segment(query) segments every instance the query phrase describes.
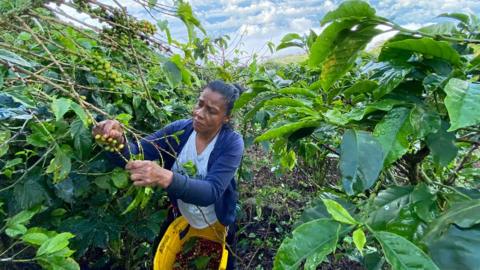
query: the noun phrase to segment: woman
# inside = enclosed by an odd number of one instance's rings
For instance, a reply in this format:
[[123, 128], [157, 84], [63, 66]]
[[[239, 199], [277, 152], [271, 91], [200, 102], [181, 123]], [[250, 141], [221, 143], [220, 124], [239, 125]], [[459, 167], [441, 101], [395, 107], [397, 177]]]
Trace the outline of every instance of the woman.
[[[176, 121], [143, 139], [138, 143], [131, 143], [120, 152], [128, 161], [130, 154], [138, 154], [141, 148], [145, 159], [126, 162], [117, 154], [111, 154], [110, 158], [117, 164], [129, 170], [131, 179], [136, 186], [159, 186], [166, 190], [172, 203], [188, 221], [191, 227], [202, 229], [218, 221], [228, 228], [227, 243], [230, 247], [235, 246], [235, 215], [236, 203], [238, 198], [234, 176], [240, 164], [244, 148], [242, 137], [232, 129], [230, 124], [233, 105], [241, 93], [241, 88], [236, 85], [227, 84], [222, 81], [213, 81], [203, 89], [193, 110], [192, 119]], [[99, 135], [117, 140], [120, 144], [126, 142], [120, 122], [113, 120], [107, 120], [98, 124], [93, 131], [94, 136]], [[169, 224], [174, 218], [170, 210], [170, 216], [162, 227], [160, 238]], [[229, 256], [228, 269], [234, 269], [234, 256]], [[152, 160], [161, 160], [162, 167]], [[195, 167], [194, 171], [187, 169]]]

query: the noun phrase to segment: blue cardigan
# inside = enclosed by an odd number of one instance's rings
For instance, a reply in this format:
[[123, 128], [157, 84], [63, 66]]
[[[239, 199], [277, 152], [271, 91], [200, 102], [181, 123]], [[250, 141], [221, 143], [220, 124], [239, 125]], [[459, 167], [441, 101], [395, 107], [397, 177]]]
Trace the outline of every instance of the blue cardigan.
[[[172, 203], [176, 205], [177, 198], [187, 203], [195, 204], [201, 206], [207, 206], [214, 203], [217, 218], [222, 224], [227, 226], [231, 224], [235, 221], [235, 210], [238, 197], [234, 176], [242, 158], [244, 146], [242, 137], [231, 128], [225, 124], [221, 129], [214, 147], [210, 155], [207, 167], [207, 176], [202, 180], [195, 179], [178, 173], [174, 173], [172, 182], [166, 190]], [[163, 161], [164, 168], [171, 169], [175, 161], [175, 158], [183, 148], [193, 130], [192, 119], [185, 119], [173, 122], [162, 129], [140, 140], [144, 153], [144, 160], [158, 160]], [[129, 147], [125, 147], [122, 153], [128, 160], [130, 153], [138, 154], [139, 150], [138, 143], [130, 142]], [[109, 154], [110, 159], [117, 165], [124, 167], [126, 163], [118, 154]]]

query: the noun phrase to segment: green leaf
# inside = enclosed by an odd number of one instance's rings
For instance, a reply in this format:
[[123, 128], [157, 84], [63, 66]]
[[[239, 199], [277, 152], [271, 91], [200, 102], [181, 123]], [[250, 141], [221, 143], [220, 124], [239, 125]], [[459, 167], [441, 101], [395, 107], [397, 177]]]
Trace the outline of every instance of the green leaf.
[[457, 33], [459, 33], [455, 24], [451, 22], [444, 22], [442, 23], [438, 23], [420, 28], [416, 31], [420, 32], [425, 33], [432, 35], [453, 35]]
[[234, 106], [233, 111], [237, 111], [251, 101], [261, 93], [264, 92], [270, 91], [273, 89], [268, 85], [262, 85], [261, 87], [257, 87], [253, 88], [252, 89], [251, 91], [243, 92], [241, 96], [236, 100]]
[[299, 34], [295, 33], [289, 33], [284, 36], [283, 37], [281, 40], [282, 44], [284, 42], [289, 42], [296, 39], [301, 40], [302, 40], [302, 38]]
[[382, 230], [386, 229], [386, 224], [395, 218], [399, 215], [401, 209], [406, 206], [410, 203], [410, 197], [414, 187], [408, 186], [406, 187], [394, 186], [381, 191], [375, 196], [374, 203], [374, 208], [369, 211], [369, 215], [367, 219], [368, 224], [375, 229]]
[[316, 219], [323, 218], [331, 218], [322, 199], [327, 198], [332, 199], [341, 204], [343, 208], [347, 210], [349, 213], [353, 213], [356, 209], [355, 205], [348, 200], [331, 193], [323, 193], [321, 198], [317, 198], [312, 201], [310, 207], [304, 210], [304, 211], [298, 220], [295, 222], [294, 227], [297, 227], [302, 224]]
[[353, 194], [361, 192], [369, 188], [375, 183], [382, 168], [384, 155], [380, 143], [369, 133], [364, 131], [349, 130], [344, 134], [341, 145], [340, 165], [340, 170], [342, 178], [343, 186], [347, 194]]
[[70, 172], [71, 168], [71, 160], [70, 156], [72, 151], [68, 145], [62, 145], [62, 147], [58, 147], [54, 159], [52, 159], [46, 171], [48, 173], [53, 173], [53, 183], [57, 183], [63, 180], [67, 177]]
[[285, 88], [278, 90], [278, 93], [282, 94], [295, 95], [301, 95], [310, 98], [314, 98], [318, 95], [316, 93], [308, 89], [296, 87], [287, 87], [289, 88]]
[[74, 102], [71, 102], [71, 108], [76, 114], [82, 122], [85, 127], [88, 127], [89, 125], [88, 120], [88, 116], [82, 107], [78, 104]]
[[335, 220], [342, 223], [349, 224], [353, 225], [358, 223], [349, 213], [347, 210], [342, 207], [342, 205], [335, 201], [330, 199], [322, 199], [325, 205], [328, 212], [332, 217]]
[[353, 241], [356, 247], [362, 255], [363, 257], [363, 249], [365, 245], [366, 241], [366, 237], [365, 234], [361, 228], [357, 228], [353, 233]]
[[412, 141], [413, 131], [409, 121], [410, 109], [403, 107], [398, 107], [391, 110], [376, 126], [374, 130], [374, 134], [382, 146], [385, 154], [384, 166], [389, 165], [405, 154], [408, 150]]
[[468, 25], [470, 21], [469, 16], [467, 14], [461, 13], [443, 13], [439, 15], [438, 16], [438, 17], [442, 17], [453, 18], [458, 20], [462, 22], [466, 25]]
[[342, 235], [350, 230], [350, 228], [344, 228], [338, 223], [329, 219], [317, 219], [303, 224], [296, 228], [292, 233], [292, 237], [285, 238], [279, 248], [275, 257], [273, 270], [298, 269], [305, 260], [304, 269], [315, 269], [323, 261], [326, 256], [335, 250], [339, 236]]
[[480, 248], [480, 227], [478, 225], [467, 229], [463, 229], [456, 226], [451, 226], [438, 238], [432, 239], [432, 241], [426, 243], [428, 247], [428, 251], [435, 263], [442, 269], [478, 269], [480, 262], [480, 258], [478, 255], [478, 251]]
[[71, 133], [72, 137], [74, 140], [74, 147], [75, 151], [81, 159], [85, 159], [85, 158], [89, 157], [90, 153], [91, 153], [92, 141], [92, 137], [90, 132], [86, 127], [80, 120], [77, 120], [71, 123]]
[[390, 99], [382, 99], [380, 100], [366, 105], [366, 106], [362, 107], [358, 107], [353, 109], [344, 115], [350, 121], [355, 120], [353, 121], [358, 121], [362, 120], [365, 116], [373, 112], [380, 111], [391, 111], [394, 106], [399, 105], [405, 104], [405, 102], [400, 100]]
[[128, 173], [126, 170], [119, 168], [115, 168], [113, 171], [112, 176], [112, 180], [115, 187], [119, 188], [123, 188], [127, 186], [129, 181], [128, 182], [129, 177]]
[[369, 80], [363, 80], [355, 83], [355, 84], [343, 91], [343, 94], [348, 98], [354, 95], [365, 93], [370, 93], [379, 86], [376, 82]]
[[168, 61], [163, 65], [163, 69], [166, 75], [167, 81], [171, 88], [175, 88], [178, 87], [182, 80], [182, 76], [181, 71], [177, 65], [173, 62], [172, 61]]
[[440, 58], [452, 63], [452, 64], [456, 65], [460, 64], [460, 56], [456, 50], [448, 42], [442, 41], [437, 41], [430, 38], [421, 38], [419, 39], [406, 39], [404, 40], [391, 42], [384, 44], [384, 47], [392, 48], [402, 50], [420, 53], [422, 54]]
[[420, 106], [416, 106], [411, 110], [410, 119], [410, 123], [412, 127], [415, 134], [418, 134], [418, 137], [422, 138], [432, 133], [436, 133], [440, 129], [441, 123], [441, 118], [436, 112], [432, 111]]
[[265, 102], [264, 106], [266, 107], [269, 106], [273, 107], [278, 106], [297, 107], [310, 107], [310, 104], [307, 103], [301, 100], [295, 98], [285, 97], [282, 97], [278, 98], [274, 98], [269, 100]]
[[352, 30], [348, 29], [343, 31], [341, 39], [337, 39], [335, 45], [323, 63], [320, 76], [322, 87], [325, 91], [329, 89], [331, 85], [345, 74], [354, 64], [354, 62], [357, 58], [358, 54], [370, 41], [373, 37], [380, 33], [380, 30], [376, 29], [376, 25], [359, 25], [358, 29]]
[[340, 19], [353, 19], [370, 18], [375, 16], [375, 10], [366, 2], [358, 0], [348, 0], [350, 1], [345, 1], [336, 9], [327, 13], [323, 18], [321, 22], [322, 26], [329, 22]]
[[0, 157], [1, 157], [7, 153], [9, 149], [9, 145], [7, 142], [11, 137], [11, 132], [8, 130], [0, 130]]
[[124, 113], [118, 115], [114, 118], [119, 121], [124, 125], [129, 126], [129, 124], [130, 120], [134, 117], [132, 115]]
[[65, 232], [67, 233], [61, 233], [49, 239], [42, 244], [37, 251], [36, 256], [39, 257], [57, 252], [67, 247], [68, 247], [69, 242], [69, 238], [70, 239], [76, 236], [70, 233]]
[[393, 233], [385, 232], [372, 232], [381, 245], [387, 260], [394, 270], [406, 270], [419, 269], [440, 270], [431, 259], [422, 250], [406, 239]]
[[17, 158], [13, 159], [7, 160], [5, 164], [2, 169], [12, 168], [19, 164], [20, 164], [24, 161], [23, 160], [22, 158]]
[[42, 208], [38, 206], [28, 210], [24, 210], [18, 213], [14, 216], [10, 218], [8, 218], [6, 223], [5, 225], [6, 229], [5, 231], [8, 236], [13, 237], [23, 234], [27, 232], [27, 228], [24, 226], [29, 223], [32, 217], [40, 211], [42, 210]]
[[338, 39], [344, 35], [344, 30], [349, 29], [354, 26], [358, 22], [354, 21], [342, 21], [340, 22], [334, 22], [326, 27], [316, 39], [311, 48], [309, 58], [309, 62], [310, 66], [314, 67], [318, 66], [324, 62], [327, 57], [332, 51], [336, 45]]
[[448, 112], [451, 123], [451, 125], [448, 131], [453, 131], [465, 127], [478, 124], [480, 123], [480, 111], [478, 108], [478, 104], [480, 104], [480, 84], [471, 83], [452, 77], [445, 87], [444, 90], [447, 95], [444, 102]]
[[30, 68], [34, 66], [31, 63], [24, 59], [20, 56], [14, 53], [4, 49], [0, 49], [0, 59], [1, 59], [11, 64], [25, 67], [29, 67]]
[[170, 44], [172, 43], [172, 39], [169, 27], [168, 26], [168, 20], [164, 19], [166, 20], [158, 20], [157, 22], [157, 26], [158, 26], [160, 30], [164, 31], [167, 37], [168, 44]]
[[61, 120], [66, 112], [70, 110], [72, 101], [68, 99], [64, 98], [60, 98], [54, 100], [51, 105], [51, 108], [56, 118], [56, 122], [57, 121]]
[[374, 98], [378, 99], [384, 96], [389, 93], [393, 90], [402, 82], [403, 82], [406, 76], [410, 72], [411, 68], [402, 68], [395, 66], [390, 65], [386, 64], [377, 72], [381, 75], [377, 76], [377, 82], [379, 86], [374, 92]]
[[302, 48], [305, 46], [301, 43], [297, 42], [283, 42], [279, 44], [276, 48], [277, 51], [282, 49], [292, 47], [297, 47]]
[[205, 35], [206, 33], [205, 29], [201, 26], [200, 21], [194, 16], [191, 5], [187, 2], [185, 1], [180, 1], [175, 3], [177, 3], [177, 14], [176, 14], [184, 23], [187, 28], [188, 33], [189, 41], [192, 42], [195, 36], [194, 28], [192, 27], [196, 26], [199, 30], [200, 29]]
[[431, 223], [429, 225], [423, 239], [426, 242], [431, 242], [440, 237], [453, 224], [461, 228], [469, 228], [480, 223], [480, 200], [476, 199], [463, 202], [456, 203], [451, 206], [444, 214], [435, 220]]
[[445, 167], [457, 156], [458, 148], [455, 144], [456, 140], [455, 132], [447, 132], [449, 125], [446, 121], [441, 121], [441, 127], [434, 133], [429, 134], [426, 139], [426, 142], [435, 163], [440, 166]]
[[258, 142], [280, 137], [294, 132], [302, 128], [309, 127], [316, 127], [320, 124], [320, 120], [316, 118], [312, 117], [308, 117], [301, 120], [299, 122], [289, 123], [276, 128], [271, 129], [259, 136], [255, 139], [255, 142]]
[[36, 168], [28, 173], [24, 180], [17, 184], [14, 188], [13, 193], [15, 202], [17, 207], [21, 209], [27, 209], [32, 207], [44, 201], [48, 198], [47, 192], [41, 184], [44, 181], [43, 178], [42, 172], [40, 168]]
[[21, 239], [25, 242], [27, 242], [27, 243], [39, 246], [43, 244], [44, 242], [48, 240], [48, 236], [45, 234], [40, 232], [36, 232], [28, 233], [28, 232], [24, 235], [23, 235]]

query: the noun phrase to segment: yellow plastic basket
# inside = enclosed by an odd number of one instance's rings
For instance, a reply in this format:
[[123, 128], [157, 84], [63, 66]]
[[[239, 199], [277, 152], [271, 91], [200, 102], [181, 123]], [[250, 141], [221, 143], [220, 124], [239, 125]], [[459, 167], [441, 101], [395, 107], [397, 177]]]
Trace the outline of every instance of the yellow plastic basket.
[[224, 226], [217, 221], [215, 224], [204, 229], [196, 229], [190, 226], [187, 231], [188, 222], [184, 217], [180, 216], [173, 221], [169, 226], [157, 248], [154, 260], [154, 270], [171, 270], [175, 262], [176, 254], [182, 250], [182, 247], [185, 242], [192, 237], [198, 237], [222, 244], [222, 255], [218, 270], [225, 270], [227, 265], [228, 251], [225, 246], [226, 230]]

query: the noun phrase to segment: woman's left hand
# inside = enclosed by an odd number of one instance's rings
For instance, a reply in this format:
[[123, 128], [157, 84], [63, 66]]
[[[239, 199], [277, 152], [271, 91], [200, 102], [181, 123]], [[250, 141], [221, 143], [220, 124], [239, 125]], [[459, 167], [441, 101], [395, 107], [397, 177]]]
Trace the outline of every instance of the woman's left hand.
[[173, 177], [173, 173], [169, 170], [163, 168], [156, 163], [152, 161], [142, 160], [129, 161], [125, 167], [130, 173], [130, 177], [133, 182], [134, 186], [159, 186], [165, 189], [169, 186], [172, 181]]

